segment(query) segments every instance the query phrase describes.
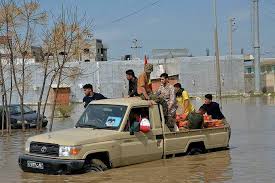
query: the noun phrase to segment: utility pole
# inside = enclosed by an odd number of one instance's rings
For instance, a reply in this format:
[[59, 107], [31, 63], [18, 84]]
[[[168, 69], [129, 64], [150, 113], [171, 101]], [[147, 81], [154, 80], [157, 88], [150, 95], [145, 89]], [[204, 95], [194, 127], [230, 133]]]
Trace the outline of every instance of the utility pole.
[[214, 33], [215, 44], [216, 66], [216, 74], [217, 80], [218, 96], [221, 107], [222, 105], [222, 98], [221, 93], [222, 95], [221, 88], [221, 78], [220, 67], [219, 50], [218, 33], [218, 27], [217, 29], [218, 25], [217, 26], [218, 22], [217, 17], [216, 4], [216, 0], [213, 0], [214, 8], [214, 16], [215, 20]]
[[256, 93], [260, 93], [260, 80], [261, 82], [260, 73], [260, 49], [259, 26], [259, 0], [252, 0], [253, 13], [252, 14], [253, 22], [252, 20], [253, 35], [253, 39], [254, 57], [255, 77], [255, 91]]
[[138, 40], [137, 39], [133, 39], [132, 44], [133, 42], [133, 46], [130, 47], [133, 49], [134, 49], [135, 59], [139, 58], [138, 57], [138, 49], [142, 48], [142, 47], [138, 45]]
[[[232, 60], [233, 50], [233, 36], [232, 36], [234, 31], [236, 30], [235, 23], [235, 18], [233, 17], [229, 17], [228, 26], [228, 44], [229, 54], [228, 52], [229, 56], [229, 62], [227, 62], [227, 66], [229, 73], [232, 73], [233, 69], [232, 62], [233, 58]], [[233, 80], [230, 80], [231, 84], [233, 85]], [[222, 78], [223, 83], [221, 84], [224, 84], [224, 80]]]
[[232, 33], [236, 30], [235, 25], [235, 18], [230, 17], [229, 19], [228, 30], [228, 41], [229, 55], [232, 56], [233, 54], [233, 40]]
[[206, 48], [206, 56], [210, 56], [210, 52], [209, 48]]

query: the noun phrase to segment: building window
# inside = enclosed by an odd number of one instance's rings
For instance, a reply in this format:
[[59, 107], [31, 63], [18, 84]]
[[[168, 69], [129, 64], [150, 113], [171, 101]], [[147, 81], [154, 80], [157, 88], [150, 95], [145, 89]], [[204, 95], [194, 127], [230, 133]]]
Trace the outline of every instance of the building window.
[[247, 73], [252, 73], [252, 68], [250, 67], [247, 68]]
[[102, 40], [97, 39], [96, 42], [97, 43], [102, 43]]
[[100, 49], [97, 49], [97, 53], [100, 53]]
[[268, 73], [272, 71], [271, 65], [267, 65], [269, 66], [266, 66], [266, 72], [268, 72]]
[[88, 54], [90, 50], [87, 48], [86, 48], [83, 50], [85, 54]]

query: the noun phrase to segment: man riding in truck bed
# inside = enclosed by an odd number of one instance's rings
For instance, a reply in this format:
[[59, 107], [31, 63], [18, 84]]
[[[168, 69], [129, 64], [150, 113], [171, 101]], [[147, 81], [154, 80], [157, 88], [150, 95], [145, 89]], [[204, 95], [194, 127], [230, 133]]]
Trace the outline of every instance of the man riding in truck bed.
[[150, 94], [152, 94], [152, 90], [149, 84], [150, 79], [150, 75], [153, 71], [153, 65], [151, 64], [146, 64], [144, 67], [144, 72], [141, 73], [138, 78], [138, 84], [137, 91], [138, 93], [143, 99], [148, 100], [150, 99]]
[[126, 77], [129, 82], [128, 95], [128, 97], [133, 97], [138, 96], [137, 89], [137, 82], [138, 80], [135, 75], [134, 71], [130, 69], [131, 70], [127, 70], [126, 73]]
[[[144, 72], [139, 76], [138, 81], [138, 93], [143, 100], [152, 100], [159, 104], [161, 104], [163, 108], [163, 113], [165, 117], [165, 121], [170, 130], [173, 131], [174, 128], [173, 121], [175, 121], [175, 115], [173, 115], [176, 111], [177, 110], [174, 111], [175, 104], [176, 100], [174, 98], [174, 102], [173, 105], [170, 106], [170, 113], [169, 115], [168, 108], [168, 104], [166, 100], [164, 95], [167, 95], [161, 92], [162, 88], [161, 87], [158, 93], [156, 94], [153, 93], [152, 89], [149, 84], [151, 71], [152, 73], [153, 71], [153, 65], [151, 64], [146, 64], [144, 67]], [[172, 88], [174, 97], [175, 97], [174, 90], [173, 86]], [[168, 79], [167, 77], [166, 81]]]
[[85, 84], [83, 87], [84, 93], [85, 95], [83, 99], [84, 108], [86, 108], [91, 101], [96, 100], [107, 99], [106, 97], [99, 93], [94, 92], [93, 90], [93, 86], [90, 84]]
[[225, 118], [221, 111], [218, 103], [212, 101], [212, 97], [213, 98], [211, 94], [206, 94], [205, 97], [205, 103], [201, 106], [206, 110], [207, 114], [207, 115], [211, 115], [212, 117], [212, 119], [219, 119], [217, 120], [225, 119]]
[[174, 88], [169, 82], [169, 78], [167, 73], [164, 73], [160, 75], [161, 85], [156, 93], [158, 97], [162, 98], [166, 101], [162, 105], [165, 112], [167, 111], [167, 114], [163, 113], [165, 114], [166, 122], [167, 125], [170, 130], [174, 129], [174, 125], [176, 125], [176, 111], [177, 109], [175, 92]]

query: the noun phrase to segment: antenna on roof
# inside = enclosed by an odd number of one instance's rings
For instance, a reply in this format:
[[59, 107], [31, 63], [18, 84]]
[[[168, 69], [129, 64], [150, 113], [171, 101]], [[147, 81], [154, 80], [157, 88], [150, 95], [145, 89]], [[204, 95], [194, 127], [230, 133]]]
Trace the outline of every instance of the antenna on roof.
[[137, 39], [133, 39], [132, 44], [133, 42], [133, 46], [130, 47], [133, 49], [134, 49], [134, 55], [135, 53], [134, 58], [134, 59], [138, 59], [138, 49], [142, 48], [143, 47], [139, 46], [138, 41]]

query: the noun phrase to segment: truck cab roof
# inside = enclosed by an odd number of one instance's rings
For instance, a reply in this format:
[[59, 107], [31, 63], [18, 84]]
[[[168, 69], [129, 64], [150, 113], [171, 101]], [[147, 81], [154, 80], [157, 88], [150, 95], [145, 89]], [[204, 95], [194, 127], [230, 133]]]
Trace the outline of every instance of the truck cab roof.
[[132, 107], [135, 106], [148, 106], [149, 104], [147, 100], [143, 100], [139, 97], [132, 97], [130, 98], [122, 98], [110, 99], [96, 100], [92, 101], [89, 105], [92, 104], [98, 104], [115, 105], [119, 105]]

